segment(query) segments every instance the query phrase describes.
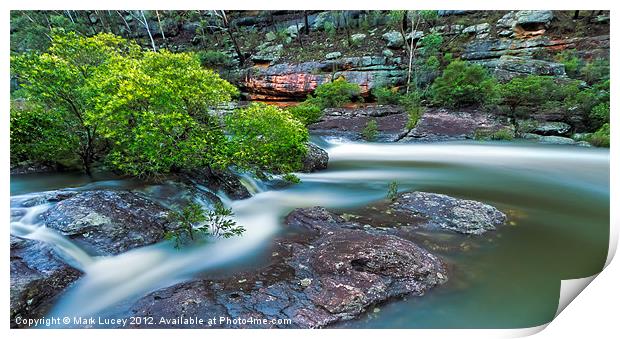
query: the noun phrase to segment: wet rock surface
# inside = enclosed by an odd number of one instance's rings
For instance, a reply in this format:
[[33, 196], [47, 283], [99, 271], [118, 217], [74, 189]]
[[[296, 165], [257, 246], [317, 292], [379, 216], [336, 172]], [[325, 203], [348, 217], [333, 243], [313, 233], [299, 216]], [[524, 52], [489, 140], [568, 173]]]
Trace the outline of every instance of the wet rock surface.
[[454, 140], [473, 139], [478, 129], [489, 131], [496, 131], [501, 129], [506, 125], [499, 121], [498, 117], [492, 114], [479, 111], [453, 111], [445, 109], [429, 109], [422, 115], [415, 128], [408, 132], [400, 141], [404, 142], [417, 141], [433, 141]]
[[397, 141], [400, 137], [407, 132], [405, 128], [408, 119], [407, 114], [402, 107], [394, 105], [368, 105], [360, 107], [335, 108], [326, 109], [320, 121], [309, 126], [309, 130], [314, 134], [340, 137], [352, 140], [356, 140], [361, 139], [361, 133], [369, 121], [374, 120], [377, 122], [377, 128], [378, 134], [377, 141]]
[[[421, 296], [431, 288], [447, 281], [446, 268], [440, 259], [412, 242], [395, 236], [363, 230], [359, 224], [348, 222], [339, 216], [319, 207], [304, 209], [297, 209], [287, 216], [285, 222], [288, 228], [302, 236], [277, 239], [274, 248], [278, 260], [256, 272], [240, 273], [225, 279], [204, 279], [176, 285], [150, 294], [138, 301], [132, 308], [132, 315], [173, 318], [195, 316], [205, 319], [222, 316], [231, 318], [290, 319], [291, 324], [216, 324], [212, 327], [258, 327], [314, 328], [327, 326], [339, 321], [351, 319], [361, 314], [372, 305], [403, 295]], [[209, 327], [211, 326], [182, 325], [179, 327]]]
[[42, 242], [31, 240], [21, 239], [11, 236], [10, 261], [10, 328], [19, 328], [24, 326], [16, 323], [16, 319], [34, 319], [44, 316], [51, 308], [63, 290], [80, 277], [80, 271], [64, 263], [52, 247]]
[[164, 233], [168, 224], [166, 208], [133, 192], [125, 191], [98, 190], [82, 192], [59, 202], [43, 214], [42, 219], [48, 227], [59, 231], [81, 245], [96, 252], [100, 255], [118, 254], [131, 249], [154, 243], [163, 239]]
[[313, 172], [327, 168], [329, 157], [327, 152], [318, 146], [312, 143], [307, 143], [308, 150], [302, 162], [302, 172], [308, 173]]

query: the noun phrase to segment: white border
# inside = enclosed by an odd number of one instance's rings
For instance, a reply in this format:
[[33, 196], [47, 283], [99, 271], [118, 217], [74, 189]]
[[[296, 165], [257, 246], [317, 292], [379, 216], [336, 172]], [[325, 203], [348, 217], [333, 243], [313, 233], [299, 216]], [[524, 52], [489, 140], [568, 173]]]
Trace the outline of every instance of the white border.
[[[577, 9], [612, 9], [611, 57], [612, 63], [612, 95], [611, 99], [612, 117], [612, 144], [617, 147], [619, 120], [616, 79], [618, 74], [614, 61], [618, 60], [617, 45], [618, 31], [615, 27], [618, 2], [595, 0], [585, 2], [571, 0], [557, 1], [523, 0], [519, 1], [457, 0], [452, 1], [442, 0], [428, 1], [400, 0], [387, 1], [353, 0], [277, 1], [269, 0], [254, 1], [232, 0], [225, 1], [151, 0], [136, 0], [131, 2], [119, 0], [97, 1], [75, 0], [36, 1], [31, 0], [3, 0], [0, 4], [2, 11], [2, 29], [0, 37], [4, 47], [0, 59], [2, 76], [0, 81], [3, 107], [3, 117], [0, 122], [2, 142], [1, 149], [4, 191], [0, 198], [1, 213], [0, 220], [7, 222], [5, 242], [0, 248], [6, 259], [9, 255], [8, 231], [10, 183], [9, 170], [9, 27], [9, 9], [135, 9], [139, 8], [152, 9], [315, 9], [475, 9], [484, 10], [541, 9], [572, 10]], [[184, 338], [238, 336], [264, 338], [286, 338], [293, 336], [304, 338], [317, 337], [335, 338], [343, 336], [373, 336], [451, 338], [489, 338], [520, 337], [537, 333], [536, 338], [559, 338], [592, 336], [596, 338], [605, 338], [617, 335], [618, 291], [620, 272], [620, 264], [612, 260], [617, 246], [619, 222], [617, 210], [611, 209], [610, 249], [605, 269], [596, 279], [586, 278], [567, 283], [580, 290], [591, 281], [590, 285], [549, 324], [534, 328], [511, 330], [296, 330], [243, 330], [183, 330], [179, 333], [175, 330], [87, 330], [11, 330], [9, 336], [20, 337], [74, 338], [86, 335], [93, 338], [108, 338], [112, 335], [125, 337], [150, 336], [166, 338], [180, 333]], [[4, 276], [2, 315], [0, 319], [5, 319], [5, 329], [9, 330], [9, 309], [8, 305], [9, 275]], [[611, 176], [611, 206], [618, 206], [618, 177]], [[618, 162], [615, 148], [611, 147], [611, 173], [618, 173]], [[3, 272], [9, 272], [9, 260], [0, 260]]]

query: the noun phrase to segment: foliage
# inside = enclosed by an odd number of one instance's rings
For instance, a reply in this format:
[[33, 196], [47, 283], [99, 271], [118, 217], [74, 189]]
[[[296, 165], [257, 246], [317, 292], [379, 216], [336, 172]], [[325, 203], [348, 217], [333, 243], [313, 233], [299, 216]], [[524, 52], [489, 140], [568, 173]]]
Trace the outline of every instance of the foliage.
[[596, 130], [609, 121], [610, 85], [609, 79], [607, 79], [582, 90], [574, 95], [567, 97], [566, 102], [566, 106], [570, 109], [577, 109], [585, 118], [592, 130]]
[[197, 54], [198, 57], [202, 66], [213, 69], [224, 67], [228, 66], [232, 64], [231, 58], [227, 54], [217, 51], [209, 50], [211, 51], [199, 51]]
[[396, 200], [398, 197], [398, 185], [397, 181], [391, 181], [388, 185], [388, 190], [386, 196], [387, 199], [392, 202], [396, 201]]
[[292, 173], [287, 173], [281, 178], [287, 182], [294, 184], [300, 183], [301, 181], [301, 179], [299, 177]]
[[306, 143], [308, 139], [308, 133], [303, 124], [292, 116], [290, 112], [271, 105], [259, 103], [254, 103], [247, 107], [237, 110], [226, 117], [226, 129], [230, 136], [230, 157], [235, 160], [235, 165], [241, 168], [257, 172], [264, 171], [269, 171], [277, 173], [285, 173], [297, 170], [301, 167], [302, 160], [307, 151]]
[[61, 114], [57, 111], [47, 111], [41, 106], [34, 103], [16, 102], [12, 101], [10, 109], [10, 130], [11, 158], [15, 161], [34, 160], [34, 161], [47, 163], [58, 162], [66, 166], [70, 166], [75, 163], [79, 163], [79, 159], [75, 157], [73, 152], [78, 146], [79, 140], [74, 136], [68, 137], [63, 133], [66, 129]]
[[610, 76], [610, 65], [609, 60], [605, 59], [596, 59], [589, 62], [581, 69], [581, 75], [584, 80], [589, 84], [593, 84], [600, 81], [608, 80]]
[[399, 99], [399, 103], [404, 107], [406, 112], [408, 116], [408, 120], [406, 126], [407, 129], [413, 129], [417, 124], [422, 114], [422, 106], [421, 102], [422, 98], [421, 93], [417, 91], [412, 91], [408, 93], [403, 95]]
[[513, 140], [515, 136], [513, 131], [509, 128], [505, 127], [495, 131], [487, 131], [479, 129], [475, 131], [474, 139], [479, 140]]
[[555, 61], [563, 64], [565, 68], [566, 74], [573, 78], [577, 77], [582, 66], [582, 61], [578, 56], [575, 50], [565, 50], [555, 55]]
[[432, 102], [450, 107], [460, 107], [472, 105], [478, 105], [486, 103], [493, 99], [495, 95], [496, 82], [481, 65], [471, 64], [464, 61], [456, 60], [448, 65], [441, 76], [436, 79], [431, 87], [431, 92]]
[[361, 133], [362, 138], [367, 141], [375, 141], [378, 135], [378, 127], [377, 123], [375, 119], [372, 119], [367, 122]]
[[519, 116], [527, 116], [532, 110], [547, 109], [553, 109], [565, 106], [567, 102], [573, 98], [579, 91], [577, 83], [569, 81], [558, 81], [552, 77], [531, 75], [526, 77], [515, 77], [506, 83], [498, 85], [499, 100], [498, 101], [501, 106], [507, 107], [512, 118], [515, 119]]
[[294, 117], [305, 125], [308, 125], [319, 121], [322, 115], [322, 110], [320, 106], [313, 103], [310, 99], [298, 105], [288, 108], [288, 110]]
[[206, 213], [200, 204], [192, 201], [188, 203], [183, 207], [169, 213], [168, 219], [173, 223], [178, 224], [174, 230], [166, 232], [165, 239], [173, 241], [176, 249], [180, 248], [182, 244], [195, 241], [197, 234], [226, 238], [241, 235], [245, 230], [243, 227], [238, 225], [232, 218], [234, 214], [231, 209], [224, 207], [222, 203], [218, 202], [214, 205], [214, 208]]
[[598, 124], [603, 125], [611, 120], [610, 119], [610, 107], [609, 102], [603, 102], [593, 107], [593, 108], [589, 115], [590, 119], [594, 121], [594, 123], [598, 125]]
[[314, 92], [313, 101], [319, 104], [322, 108], [333, 107], [341, 107], [346, 104], [351, 102], [354, 98], [359, 96], [361, 90], [359, 85], [347, 82], [342, 76], [334, 81], [322, 84], [317, 87]]
[[203, 69], [195, 55], [188, 53], [171, 53], [165, 50], [157, 52], [146, 51], [140, 58], [116, 58], [97, 71], [89, 84], [93, 92], [91, 121], [97, 121], [101, 124], [100, 133], [114, 145], [107, 158], [109, 164], [124, 173], [139, 176], [148, 176], [171, 172], [181, 168], [191, 168], [208, 165], [219, 167], [229, 165], [225, 155], [225, 139], [217, 118], [207, 113], [210, 107], [229, 101], [237, 92], [236, 88], [211, 71]]
[[79, 157], [85, 170], [89, 173], [91, 164], [102, 155], [105, 146], [97, 132], [101, 121], [89, 118], [95, 104], [94, 99], [100, 95], [99, 90], [90, 85], [95, 82], [106, 79], [111, 74], [99, 75], [99, 69], [107, 67], [109, 59], [129, 58], [139, 53], [139, 47], [111, 34], [104, 33], [88, 38], [79, 37], [75, 33], [59, 34], [53, 36], [50, 48], [46, 53], [36, 54], [32, 53], [11, 56], [11, 72], [20, 84], [25, 99], [45, 108], [43, 112], [52, 112], [64, 127], [64, 137], [77, 140], [71, 150], [67, 149], [64, 158]]
[[597, 130], [596, 132], [589, 136], [588, 141], [589, 142], [594, 146], [599, 147], [610, 147], [610, 124], [606, 123]]
[[382, 105], [387, 104], [395, 104], [399, 103], [400, 96], [396, 89], [392, 89], [385, 87], [377, 87], [372, 90], [372, 94], [375, 98], [378, 104]]

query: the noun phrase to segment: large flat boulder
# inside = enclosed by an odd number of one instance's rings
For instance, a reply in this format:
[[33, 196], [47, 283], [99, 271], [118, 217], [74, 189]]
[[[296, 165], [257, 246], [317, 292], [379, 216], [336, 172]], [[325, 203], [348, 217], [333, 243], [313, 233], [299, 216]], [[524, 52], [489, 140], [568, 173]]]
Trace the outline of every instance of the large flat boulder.
[[173, 326], [155, 323], [155, 327], [226, 328], [315, 328], [354, 318], [376, 304], [403, 295], [422, 295], [430, 289], [447, 281], [446, 269], [439, 258], [412, 242], [395, 236], [367, 231], [320, 207], [296, 210], [287, 216], [285, 222], [289, 229], [300, 236], [277, 240], [273, 250], [275, 261], [256, 272], [237, 273], [231, 277], [199, 280], [180, 284], [149, 294], [133, 305], [131, 314], [138, 316], [152, 316], [158, 321], [160, 317], [169, 318], [197, 316], [204, 319], [224, 317], [246, 320], [252, 318], [290, 320], [290, 323], [249, 323], [245, 321], [204, 324], [180, 324]]
[[168, 209], [136, 193], [128, 191], [97, 190], [82, 192], [72, 197], [59, 202], [43, 214], [42, 218], [47, 227], [54, 229], [78, 243], [102, 255], [112, 255], [121, 253], [131, 249], [155, 243], [163, 239], [168, 223]]

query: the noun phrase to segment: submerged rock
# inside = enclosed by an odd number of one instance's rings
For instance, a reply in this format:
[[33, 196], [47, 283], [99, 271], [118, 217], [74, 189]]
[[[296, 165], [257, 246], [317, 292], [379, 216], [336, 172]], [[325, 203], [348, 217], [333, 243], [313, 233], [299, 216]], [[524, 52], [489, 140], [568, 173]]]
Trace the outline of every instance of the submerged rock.
[[162, 206], [135, 193], [128, 191], [99, 190], [82, 192], [59, 202], [43, 214], [42, 218], [47, 227], [57, 230], [80, 244], [97, 252], [101, 255], [110, 255], [122, 253], [128, 250], [157, 242], [163, 239], [168, 223], [168, 210]]
[[329, 157], [327, 152], [313, 143], [307, 143], [308, 149], [307, 153], [302, 161], [303, 166], [301, 171], [308, 173], [320, 170], [327, 168]]
[[63, 262], [49, 245], [38, 241], [21, 239], [11, 236], [10, 261], [10, 328], [22, 328], [26, 326], [16, 323], [17, 318], [26, 319], [35, 319], [44, 316], [51, 308], [63, 290], [80, 277], [81, 272]]
[[170, 318], [196, 316], [204, 319], [223, 316], [233, 319], [290, 319], [291, 323], [262, 324], [242, 322], [232, 323], [216, 323], [212, 326], [200, 325], [180, 325], [179, 327], [271, 328], [275, 327], [298, 328], [314, 328], [327, 326], [338, 321], [352, 319], [376, 304], [401, 295], [422, 295], [431, 288], [447, 281], [447, 272], [441, 260], [414, 243], [392, 235], [376, 234], [359, 229], [355, 225], [320, 207], [304, 209], [297, 209], [286, 217], [286, 224], [291, 230], [303, 234], [297, 238], [279, 239], [276, 245], [277, 261], [257, 272], [239, 273], [225, 279], [201, 280], [179, 284], [150, 294], [138, 301], [131, 309], [134, 316], [153, 316]]
[[497, 225], [505, 223], [506, 219], [506, 215], [494, 207], [477, 201], [460, 199], [441, 194], [421, 192], [413, 192], [399, 195], [395, 202], [389, 206], [396, 211], [409, 213], [424, 220], [420, 223], [421, 227], [427, 228], [451, 230], [459, 233], [479, 235], [491, 230], [495, 230]]

